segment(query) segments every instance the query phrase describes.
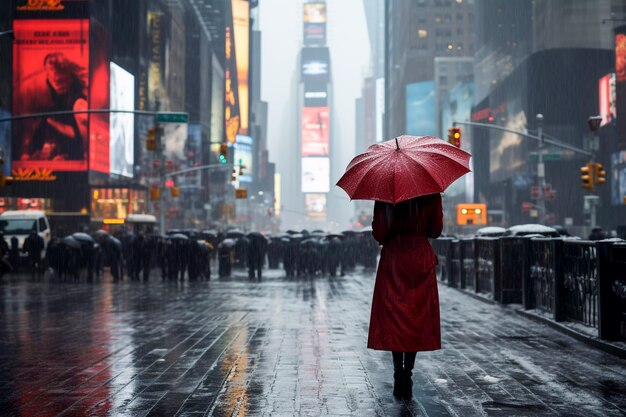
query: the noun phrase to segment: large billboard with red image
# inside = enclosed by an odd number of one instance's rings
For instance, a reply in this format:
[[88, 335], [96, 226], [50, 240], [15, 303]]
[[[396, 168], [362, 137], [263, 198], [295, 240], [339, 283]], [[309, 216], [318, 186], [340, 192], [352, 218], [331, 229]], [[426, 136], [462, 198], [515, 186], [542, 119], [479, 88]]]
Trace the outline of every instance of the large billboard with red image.
[[[13, 107], [15, 115], [83, 110], [89, 108], [90, 91], [89, 74], [89, 19], [15, 19], [13, 25], [15, 39], [13, 49]], [[12, 168], [16, 169], [23, 168], [46, 168], [56, 171], [85, 171], [88, 165], [87, 155], [89, 142], [89, 119], [87, 114], [66, 114], [45, 116], [13, 122]]]
[[312, 156], [329, 156], [329, 114], [328, 107], [304, 107], [302, 110], [302, 148], [301, 155], [305, 157]]
[[626, 106], [626, 26], [622, 26], [615, 29], [615, 56], [616, 60], [615, 64], [616, 74], [616, 97], [617, 107], [616, 111], [618, 115], [617, 119], [618, 130], [621, 134], [623, 138], [626, 134], [626, 117], [624, 117]]

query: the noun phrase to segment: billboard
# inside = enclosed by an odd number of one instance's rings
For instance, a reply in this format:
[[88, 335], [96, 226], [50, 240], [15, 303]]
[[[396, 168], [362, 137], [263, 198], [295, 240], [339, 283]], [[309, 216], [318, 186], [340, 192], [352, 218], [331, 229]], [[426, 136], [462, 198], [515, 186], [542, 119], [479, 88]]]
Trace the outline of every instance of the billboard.
[[309, 156], [329, 156], [329, 112], [328, 107], [304, 107], [302, 110], [302, 146], [301, 155], [306, 157]]
[[435, 85], [434, 81], [426, 81], [406, 85], [406, 134], [418, 136], [436, 135], [435, 90]]
[[[626, 114], [626, 26], [622, 26], [615, 29], [615, 58], [616, 80], [616, 89], [617, 113]], [[621, 117], [617, 119], [618, 129], [621, 132], [626, 132], [626, 117]]]
[[329, 185], [330, 167], [329, 158], [321, 157], [309, 157], [305, 158], [302, 158], [301, 162], [302, 166], [302, 192], [307, 193], [326, 193], [330, 190]]
[[305, 3], [303, 6], [303, 35], [304, 45], [308, 46], [315, 45], [324, 45], [326, 42], [326, 4], [318, 2], [316, 3]]
[[[89, 105], [89, 109], [109, 109], [109, 95], [110, 85], [109, 36], [103, 25], [93, 21], [91, 27], [90, 52], [90, 61]], [[89, 170], [109, 174], [110, 170], [110, 131], [109, 114], [103, 113], [89, 114]]]
[[615, 74], [607, 74], [599, 80], [599, 90], [598, 94], [599, 100], [599, 115], [602, 116], [601, 127], [610, 123], [616, 119], [616, 78]]
[[[196, 167], [202, 165], [202, 136], [201, 132], [202, 128], [199, 123], [188, 124], [188, 133], [186, 143], [184, 149], [184, 159], [180, 163], [180, 169], [186, 169]], [[196, 171], [183, 174], [176, 177], [176, 183], [182, 188], [201, 188], [201, 171]]]
[[620, 151], [612, 154], [611, 161], [610, 181], [611, 185], [611, 199], [612, 205], [622, 205], [625, 197], [626, 197], [626, 151]]
[[308, 215], [312, 217], [320, 217], [325, 216], [326, 212], [326, 194], [305, 194], [305, 209]]
[[[245, 135], [237, 135], [237, 140], [233, 147], [234, 147], [234, 163], [236, 164], [243, 165], [243, 175], [238, 176], [239, 181], [248, 183], [252, 182], [252, 174], [254, 169], [253, 162], [253, 138]], [[236, 167], [239, 173], [239, 167]]]
[[[110, 123], [110, 173], [127, 177], [133, 177], [134, 155], [134, 113], [116, 113], [112, 112], [109, 117]], [[135, 77], [130, 73], [111, 61], [110, 66], [110, 108], [113, 110], [134, 110], [135, 94]]]
[[240, 105], [238, 89], [238, 76], [236, 62], [235, 49], [232, 22], [225, 27], [225, 55], [224, 78], [224, 108], [225, 138], [230, 143], [236, 142], [236, 136], [239, 132], [241, 123], [240, 116]]
[[329, 77], [330, 66], [329, 59], [329, 50], [325, 47], [306, 47], [302, 49], [301, 60], [301, 76], [304, 81], [327, 81]]
[[[89, 109], [89, 19], [16, 19], [13, 23], [15, 38], [13, 45], [13, 107], [15, 115]], [[45, 168], [57, 171], [83, 171], [87, 169], [88, 133], [89, 117], [85, 114], [74, 114], [28, 119], [13, 123], [12, 168]]]
[[249, 65], [250, 23], [250, 3], [246, 0], [232, 0], [233, 29], [236, 64], [240, 117], [240, 127], [238, 133], [247, 134], [249, 129]]
[[166, 160], [171, 160], [177, 165], [186, 160], [185, 149], [188, 136], [188, 123], [183, 123], [174, 122], [172, 123], [160, 123], [160, 125], [163, 129], [164, 141], [165, 147], [164, 145], [163, 153]]

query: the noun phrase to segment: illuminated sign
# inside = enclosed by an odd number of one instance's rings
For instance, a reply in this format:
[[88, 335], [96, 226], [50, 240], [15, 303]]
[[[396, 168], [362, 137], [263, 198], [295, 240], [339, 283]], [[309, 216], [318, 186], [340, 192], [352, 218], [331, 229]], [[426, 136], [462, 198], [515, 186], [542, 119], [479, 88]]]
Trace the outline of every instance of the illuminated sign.
[[[110, 173], [133, 178], [134, 156], [134, 113], [118, 113], [112, 112], [109, 117], [110, 123]], [[135, 77], [130, 73], [111, 61], [110, 66], [110, 108], [114, 110], [134, 110], [135, 93]]]
[[318, 2], [320, 3], [305, 3], [303, 6], [303, 21], [306, 23], [326, 23], [326, 3]]
[[[89, 67], [89, 19], [16, 19], [13, 23], [15, 38], [13, 45], [13, 108], [16, 115], [21, 114], [89, 109], [90, 92]], [[87, 169], [87, 159], [89, 140], [89, 117], [85, 114], [75, 114], [17, 121], [13, 122], [12, 168], [46, 168], [57, 171], [83, 171]]]
[[616, 73], [617, 81], [626, 81], [626, 34], [620, 33], [616, 35], [615, 41], [616, 47], [615, 51], [616, 61]]
[[325, 194], [305, 194], [305, 209], [308, 215], [312, 217], [323, 217], [326, 213], [326, 203], [327, 199]]
[[436, 126], [435, 95], [435, 85], [434, 81], [426, 81], [406, 85], [406, 134], [418, 136], [437, 135]]
[[484, 108], [476, 111], [471, 114], [471, 121], [476, 122], [482, 122], [484, 121], [493, 122], [496, 116], [507, 112], [507, 102], [504, 102], [497, 107], [492, 109], [490, 108]]
[[234, 163], [236, 164], [235, 168], [240, 168], [236, 165], [244, 165], [242, 170], [243, 174], [238, 176], [239, 181], [244, 182], [252, 182], [253, 164], [253, 137], [242, 135], [237, 135], [237, 142], [233, 145], [234, 151]]
[[305, 45], [324, 45], [326, 41], [326, 22], [327, 18], [326, 13], [326, 3], [305, 3], [303, 6], [303, 39]]
[[326, 193], [330, 190], [329, 186], [330, 170], [329, 158], [324, 158], [315, 157], [311, 158], [302, 158], [302, 192], [307, 193]]
[[302, 49], [301, 62], [301, 75], [304, 80], [327, 80], [329, 76], [329, 71], [330, 61], [328, 48], [324, 47], [306, 47]]
[[12, 175], [15, 181], [53, 181], [57, 179], [57, 178], [52, 171], [48, 169], [30, 168], [17, 168], [12, 170]]
[[600, 126], [604, 126], [608, 124], [616, 118], [616, 78], [615, 74], [607, 74], [599, 80], [599, 115], [603, 117]]
[[236, 136], [239, 132], [240, 126], [240, 113], [239, 98], [237, 84], [237, 71], [234, 54], [234, 45], [232, 37], [232, 28], [227, 25], [225, 36], [225, 53], [226, 63], [224, 73], [225, 88], [224, 89], [224, 107], [225, 135], [228, 142], [233, 143], [236, 141]]
[[301, 156], [329, 156], [329, 114], [328, 107], [304, 107], [302, 110], [302, 147]]
[[232, 0], [233, 27], [238, 87], [240, 118], [240, 127], [237, 133], [248, 134], [249, 124], [248, 116], [249, 106], [249, 69], [250, 17], [250, 5], [248, 1], [244, 0]]
[[[90, 52], [90, 63], [89, 108], [99, 110], [109, 109], [110, 104], [109, 92], [110, 88], [110, 80], [109, 39], [109, 35], [104, 27], [95, 20], [91, 25], [92, 48]], [[94, 113], [89, 116], [89, 170], [109, 174], [110, 170], [110, 116], [106, 113]]]
[[65, 6], [62, 4], [62, 0], [27, 0], [26, 5], [18, 6], [17, 9], [19, 11], [57, 11], [64, 10]]

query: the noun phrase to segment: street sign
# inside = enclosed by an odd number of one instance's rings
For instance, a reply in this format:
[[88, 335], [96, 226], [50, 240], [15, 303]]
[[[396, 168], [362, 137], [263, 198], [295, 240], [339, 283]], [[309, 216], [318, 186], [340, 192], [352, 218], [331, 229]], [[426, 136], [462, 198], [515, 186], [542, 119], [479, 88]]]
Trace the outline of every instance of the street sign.
[[[555, 161], [563, 159], [564, 155], [561, 153], [544, 153], [543, 156], [543, 161]], [[538, 162], [538, 154], [535, 152], [531, 152], [528, 157], [529, 162], [534, 162], [534, 163]]]
[[183, 113], [163, 112], [159, 112], [156, 117], [157, 123], [188, 123], [189, 117], [188, 113]]

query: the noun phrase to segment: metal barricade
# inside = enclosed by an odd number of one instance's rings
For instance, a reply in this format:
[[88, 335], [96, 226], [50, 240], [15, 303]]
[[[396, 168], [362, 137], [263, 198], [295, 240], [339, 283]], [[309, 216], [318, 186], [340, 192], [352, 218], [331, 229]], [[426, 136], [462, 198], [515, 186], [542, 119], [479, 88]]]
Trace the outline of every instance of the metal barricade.
[[449, 278], [448, 278], [450, 267], [450, 248], [453, 238], [445, 238], [431, 239], [430, 242], [437, 256], [437, 275], [438, 279], [442, 282], [446, 282]]
[[460, 249], [462, 262], [461, 275], [461, 288], [476, 291], [476, 247], [474, 238], [468, 238], [460, 240]]
[[483, 237], [475, 239], [477, 262], [476, 285], [476, 292], [488, 294], [493, 298], [493, 295], [499, 291], [500, 256], [499, 245], [499, 238], [487, 237]]
[[[563, 246], [563, 256], [562, 260], [563, 266], [563, 311], [564, 319], [581, 323], [594, 328], [598, 328], [598, 298], [599, 290], [598, 279], [597, 248], [595, 243], [590, 241], [566, 240]], [[557, 287], [557, 291], [562, 289]]]
[[462, 266], [462, 262], [460, 240], [455, 239], [450, 242], [450, 257], [449, 264], [450, 266], [447, 284], [452, 287], [460, 288]]
[[528, 238], [522, 237], [502, 237], [500, 240], [500, 280], [499, 291], [494, 294], [494, 299], [504, 304], [511, 303], [522, 303], [522, 291], [524, 276], [527, 272], [528, 258]]
[[560, 320], [561, 317], [557, 308], [556, 291], [557, 282], [562, 281], [562, 276], [557, 277], [557, 273], [560, 273], [561, 263], [559, 259], [561, 255], [563, 242], [559, 239], [545, 238], [532, 238], [529, 244], [529, 274], [524, 282], [523, 295], [523, 303], [525, 309], [536, 309], [552, 315], [555, 320]]

